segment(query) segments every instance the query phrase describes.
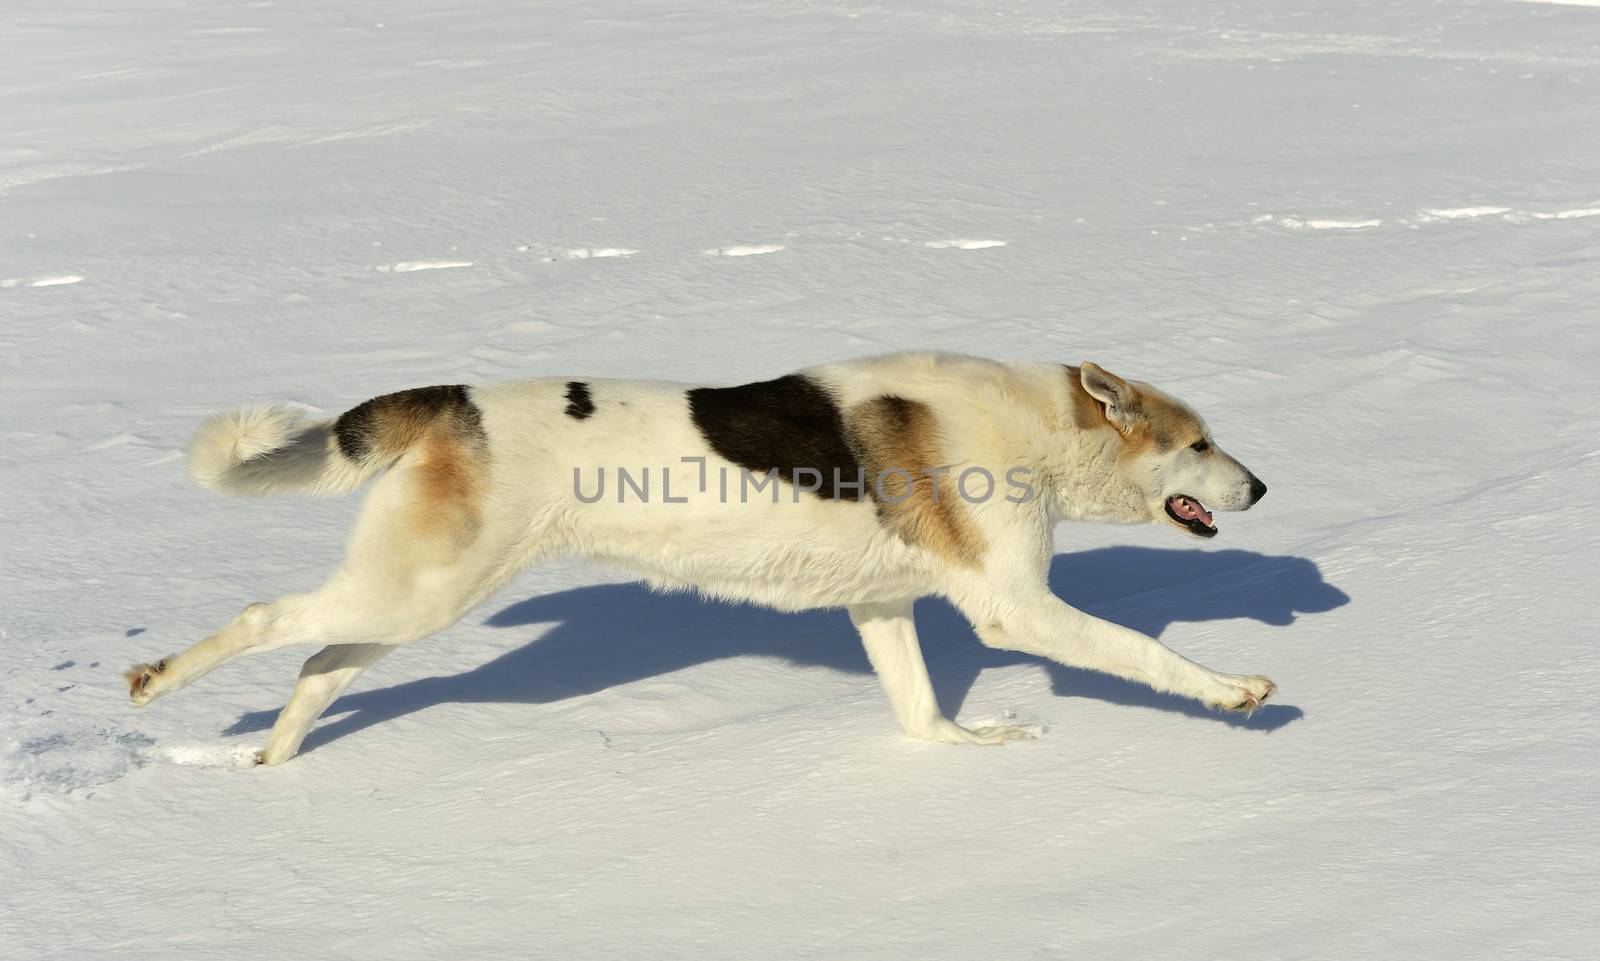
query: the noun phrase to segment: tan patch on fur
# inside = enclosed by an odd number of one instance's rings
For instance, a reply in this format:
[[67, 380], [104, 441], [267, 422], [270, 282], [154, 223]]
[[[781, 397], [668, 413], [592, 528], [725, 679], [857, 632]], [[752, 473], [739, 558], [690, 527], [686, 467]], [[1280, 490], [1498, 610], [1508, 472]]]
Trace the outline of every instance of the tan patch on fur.
[[374, 447], [384, 453], [393, 454], [402, 453], [418, 443], [439, 418], [439, 408], [423, 403], [409, 402], [404, 393], [376, 399], [373, 417], [379, 429], [375, 432]]
[[458, 547], [465, 547], [475, 539], [482, 522], [480, 503], [487, 471], [484, 447], [476, 438], [465, 436], [450, 423], [442, 423], [427, 431], [411, 453], [415, 459], [410, 467], [414, 481], [414, 500], [411, 506], [411, 518], [419, 533], [440, 536]]
[[335, 424], [335, 435], [343, 455], [358, 463], [374, 458], [403, 458], [398, 466], [406, 473], [410, 500], [405, 509], [412, 534], [433, 538], [460, 550], [474, 541], [481, 525], [481, 502], [488, 470], [488, 448], [479, 410], [465, 387], [455, 385], [418, 388], [374, 398], [343, 414]]
[[1085, 390], [1082, 384], [1081, 368], [1077, 366], [1064, 365], [1068, 375], [1068, 391], [1072, 406], [1072, 416], [1074, 425], [1080, 429], [1114, 428], [1106, 418], [1103, 406]]
[[1142, 414], [1143, 420], [1135, 427], [1145, 435], [1143, 443], [1164, 451], [1181, 446], [1186, 446], [1203, 437], [1201, 425], [1187, 409], [1163, 396], [1134, 387], [1138, 398], [1137, 410]]
[[[853, 406], [846, 415], [852, 445], [857, 449], [870, 495], [878, 502], [881, 521], [901, 538], [962, 566], [976, 566], [986, 548], [983, 538], [971, 523], [952, 476], [931, 474], [928, 469], [941, 467], [937, 420], [928, 404], [885, 395]], [[876, 489], [881, 476], [884, 499], [878, 498]]]
[[1134, 459], [1142, 455], [1165, 452], [1179, 446], [1184, 446], [1203, 436], [1199, 425], [1189, 412], [1165, 398], [1135, 389], [1139, 399], [1137, 409], [1142, 418], [1121, 435], [1123, 445], [1116, 455], [1119, 461]]
[[398, 457], [413, 447], [426, 435], [444, 426], [456, 435], [482, 437], [481, 414], [471, 401], [466, 388], [459, 384], [410, 389], [373, 398], [342, 414], [335, 423], [334, 430], [341, 451], [353, 461], [360, 462], [375, 456]]
[[[1152, 450], [1163, 451], [1190, 444], [1204, 436], [1200, 424], [1188, 410], [1164, 396], [1149, 390], [1140, 389], [1136, 383], [1124, 381], [1133, 392], [1133, 399], [1125, 408], [1139, 419], [1126, 431], [1118, 431], [1124, 446], [1119, 456], [1128, 457]], [[1081, 367], [1065, 366], [1069, 376], [1068, 386], [1073, 408], [1074, 425], [1083, 429], [1099, 427], [1117, 428], [1106, 419], [1103, 406], [1082, 387]]]

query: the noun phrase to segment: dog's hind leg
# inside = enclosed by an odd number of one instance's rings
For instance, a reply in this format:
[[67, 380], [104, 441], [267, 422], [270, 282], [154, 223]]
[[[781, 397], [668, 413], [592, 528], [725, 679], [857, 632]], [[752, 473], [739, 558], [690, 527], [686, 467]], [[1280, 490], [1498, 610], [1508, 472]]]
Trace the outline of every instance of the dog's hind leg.
[[269, 603], [251, 603], [228, 625], [178, 654], [132, 667], [124, 675], [128, 682], [130, 698], [136, 706], [143, 706], [157, 697], [179, 690], [220, 666], [239, 657], [295, 643], [314, 643], [327, 626], [318, 624], [317, 610], [330, 608], [324, 591], [286, 596]]
[[470, 570], [425, 568], [399, 582], [369, 582], [354, 576], [348, 567], [340, 570], [324, 587], [312, 593], [286, 596], [272, 602], [249, 605], [231, 624], [183, 652], [152, 664], [138, 665], [127, 672], [131, 698], [137, 707], [176, 691], [235, 659], [295, 645], [390, 646], [413, 643], [451, 624], [486, 595], [500, 580]]
[[332, 702], [344, 692], [360, 673], [396, 649], [394, 645], [372, 644], [329, 645], [307, 660], [301, 670], [298, 682], [289, 701], [277, 718], [265, 749], [258, 754], [259, 762], [270, 765], [280, 764], [296, 755], [310, 728]]
[[526, 544], [540, 541], [525, 525], [493, 525], [481, 492], [487, 487], [480, 453], [447, 435], [422, 440], [372, 488], [353, 533], [345, 561], [319, 590], [247, 607], [231, 624], [180, 654], [153, 664], [138, 665], [127, 673], [131, 698], [137, 706], [179, 689], [236, 658], [292, 645], [403, 645], [419, 640], [455, 622], [533, 558]]
[[916, 633], [911, 600], [849, 606], [849, 614], [860, 635], [869, 660], [885, 690], [904, 734], [915, 739], [950, 743], [995, 744], [1030, 736], [1020, 728], [1011, 726], [986, 727], [970, 730], [945, 717], [938, 705]]

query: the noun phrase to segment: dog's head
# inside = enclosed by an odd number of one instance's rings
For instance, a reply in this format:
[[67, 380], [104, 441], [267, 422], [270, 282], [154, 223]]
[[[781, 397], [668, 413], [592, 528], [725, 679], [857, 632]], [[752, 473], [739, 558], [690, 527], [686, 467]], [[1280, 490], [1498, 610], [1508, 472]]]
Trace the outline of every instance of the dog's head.
[[1203, 420], [1187, 405], [1147, 384], [1126, 380], [1088, 362], [1074, 370], [1083, 394], [1078, 395], [1074, 418], [1080, 428], [1115, 430], [1116, 497], [1122, 521], [1172, 523], [1204, 538], [1217, 534], [1212, 511], [1244, 511], [1261, 499], [1267, 487], [1237, 460], [1215, 444]]

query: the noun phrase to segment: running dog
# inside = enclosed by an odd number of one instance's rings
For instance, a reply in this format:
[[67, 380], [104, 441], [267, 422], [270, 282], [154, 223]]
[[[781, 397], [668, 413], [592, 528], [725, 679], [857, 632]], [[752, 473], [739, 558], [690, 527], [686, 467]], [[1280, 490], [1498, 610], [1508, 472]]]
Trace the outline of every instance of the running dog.
[[1163, 524], [1203, 538], [1217, 534], [1213, 512], [1246, 510], [1264, 496], [1265, 485], [1218, 445], [1193, 409], [1148, 384], [1119, 377], [1093, 364], [1003, 363], [956, 355], [912, 353], [841, 362], [743, 386], [715, 387], [644, 381], [540, 379], [483, 386], [430, 386], [374, 398], [333, 419], [309, 420], [287, 407], [244, 408], [201, 425], [188, 450], [188, 471], [203, 486], [230, 495], [344, 494], [374, 479], [341, 564], [317, 590], [250, 605], [227, 626], [182, 653], [127, 671], [131, 701], [139, 706], [184, 687], [230, 660], [291, 645], [324, 645], [307, 661], [258, 761], [273, 766], [294, 757], [315, 720], [366, 668], [393, 651], [449, 626], [526, 567], [559, 554], [584, 556], [637, 571], [653, 585], [792, 610], [846, 607], [905, 735], [922, 740], [992, 745], [1026, 735], [1016, 726], [965, 728], [940, 713], [911, 617], [915, 598], [940, 594], [965, 615], [984, 644], [1114, 675], [1229, 711], [1253, 711], [1276, 690], [1267, 677], [1221, 674], [1186, 659], [1150, 637], [1081, 612], [1051, 594], [1047, 582], [1053, 524], [1063, 519]]

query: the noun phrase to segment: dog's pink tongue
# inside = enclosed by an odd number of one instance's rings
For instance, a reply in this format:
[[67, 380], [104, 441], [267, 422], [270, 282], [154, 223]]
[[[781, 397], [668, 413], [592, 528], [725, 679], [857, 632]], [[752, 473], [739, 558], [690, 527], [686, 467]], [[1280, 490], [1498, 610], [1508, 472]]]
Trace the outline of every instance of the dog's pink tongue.
[[1197, 501], [1185, 496], [1179, 496], [1173, 499], [1173, 509], [1182, 519], [1198, 519], [1208, 526], [1213, 526], [1213, 516]]

